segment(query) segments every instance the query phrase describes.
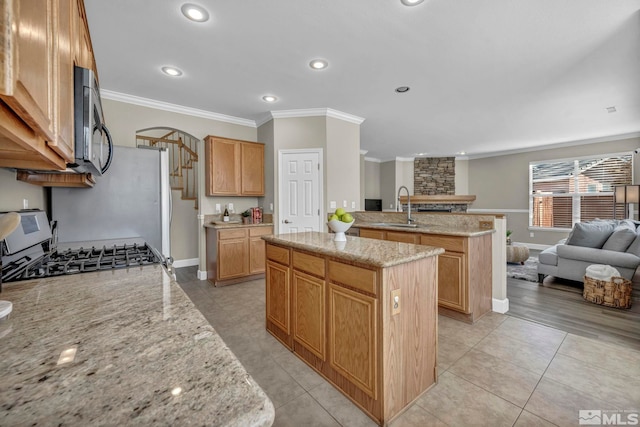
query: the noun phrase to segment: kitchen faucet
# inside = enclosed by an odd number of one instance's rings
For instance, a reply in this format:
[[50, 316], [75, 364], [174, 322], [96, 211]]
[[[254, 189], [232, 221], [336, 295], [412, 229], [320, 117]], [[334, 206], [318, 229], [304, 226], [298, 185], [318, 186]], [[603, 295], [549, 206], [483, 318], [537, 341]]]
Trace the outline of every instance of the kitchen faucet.
[[401, 191], [404, 187], [407, 193], [408, 205], [407, 220], [407, 224], [411, 224], [414, 220], [411, 217], [411, 207], [410, 196], [408, 188], [405, 186], [400, 186], [398, 190], [397, 198], [398, 200], [398, 204], [400, 207], [400, 211], [402, 211], [402, 205], [400, 201], [400, 195]]

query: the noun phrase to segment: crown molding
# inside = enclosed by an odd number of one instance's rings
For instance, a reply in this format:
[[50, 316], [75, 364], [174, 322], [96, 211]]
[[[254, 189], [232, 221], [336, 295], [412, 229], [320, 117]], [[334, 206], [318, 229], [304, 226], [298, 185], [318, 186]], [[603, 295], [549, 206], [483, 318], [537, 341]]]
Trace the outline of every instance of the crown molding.
[[257, 128], [256, 121], [212, 112], [208, 111], [179, 105], [137, 96], [117, 92], [104, 89], [100, 89], [100, 93], [102, 98], [141, 106], [171, 112], [229, 123], [255, 128]]
[[396, 157], [395, 160], [398, 161], [408, 162], [409, 161], [413, 162], [415, 159], [415, 157]]
[[273, 111], [270, 112], [272, 118], [276, 119], [283, 118], [313, 117], [321, 116], [334, 118], [360, 125], [365, 119], [357, 116], [342, 112], [329, 108], [313, 108], [311, 109], [281, 110]]
[[627, 133], [574, 140], [569, 140], [552, 144], [544, 145], [538, 145], [534, 147], [523, 148], [521, 149], [507, 150], [475, 155], [469, 155], [467, 159], [475, 159], [508, 155], [531, 152], [568, 147], [579, 145], [607, 142], [615, 141], [640, 137], [640, 131]]
[[369, 157], [365, 157], [364, 160], [367, 161], [377, 163], [382, 163], [382, 160], [377, 158]]
[[256, 127], [259, 127], [272, 120], [273, 118], [271, 114], [269, 113], [265, 114], [263, 116], [256, 120]]
[[368, 150], [362, 150], [362, 148], [360, 151], [360, 155], [366, 155], [368, 152]]

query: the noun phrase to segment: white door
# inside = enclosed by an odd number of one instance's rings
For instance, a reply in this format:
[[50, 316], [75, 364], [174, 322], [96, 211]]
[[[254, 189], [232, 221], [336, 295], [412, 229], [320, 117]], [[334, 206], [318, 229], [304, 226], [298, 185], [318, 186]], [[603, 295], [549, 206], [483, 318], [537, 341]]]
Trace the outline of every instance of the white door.
[[323, 223], [320, 217], [320, 202], [322, 198], [322, 149], [309, 149], [307, 150], [279, 150], [279, 233], [293, 233], [309, 231], [320, 231]]

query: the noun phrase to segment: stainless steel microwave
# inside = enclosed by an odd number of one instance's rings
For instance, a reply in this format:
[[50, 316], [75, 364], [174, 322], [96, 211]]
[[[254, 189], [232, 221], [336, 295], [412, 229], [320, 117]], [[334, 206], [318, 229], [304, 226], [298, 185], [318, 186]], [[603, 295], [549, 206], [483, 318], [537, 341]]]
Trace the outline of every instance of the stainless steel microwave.
[[105, 125], [98, 83], [92, 70], [75, 66], [74, 71], [74, 115], [75, 163], [67, 164], [70, 168], [80, 173], [89, 172], [101, 176], [109, 167], [112, 159], [113, 147], [110, 133]]

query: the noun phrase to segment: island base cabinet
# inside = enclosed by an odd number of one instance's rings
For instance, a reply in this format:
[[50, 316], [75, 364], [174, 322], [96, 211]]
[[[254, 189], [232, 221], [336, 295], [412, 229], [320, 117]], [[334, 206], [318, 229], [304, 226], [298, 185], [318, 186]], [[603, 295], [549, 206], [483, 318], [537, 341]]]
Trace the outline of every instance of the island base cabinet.
[[[266, 248], [267, 260], [266, 289], [266, 329], [306, 363], [333, 385], [380, 425], [387, 424], [435, 383], [437, 376], [436, 365], [437, 343], [437, 255], [383, 268], [343, 262], [334, 257], [305, 252], [268, 243]], [[398, 295], [400, 310], [394, 309], [393, 298]], [[290, 304], [283, 300], [290, 298]]]
[[270, 332], [288, 348], [293, 349], [290, 324], [291, 301], [290, 292], [290, 268], [271, 261], [267, 261], [266, 270], [266, 316], [267, 330]]
[[465, 268], [465, 254], [446, 252], [439, 256], [438, 275], [439, 279], [438, 288], [438, 294], [439, 302], [441, 306], [450, 308], [461, 312], [468, 313], [468, 292], [466, 291]]

